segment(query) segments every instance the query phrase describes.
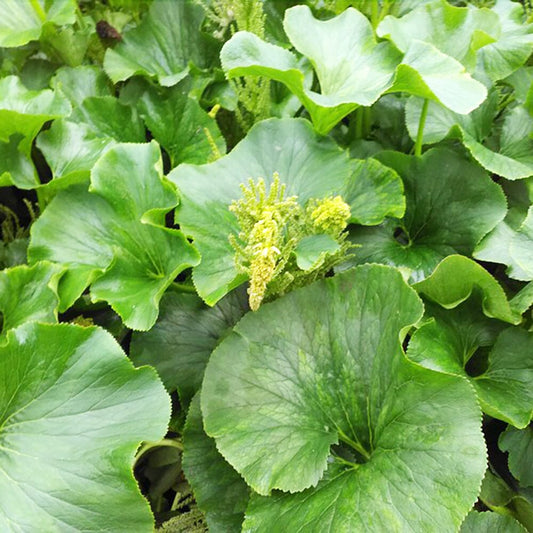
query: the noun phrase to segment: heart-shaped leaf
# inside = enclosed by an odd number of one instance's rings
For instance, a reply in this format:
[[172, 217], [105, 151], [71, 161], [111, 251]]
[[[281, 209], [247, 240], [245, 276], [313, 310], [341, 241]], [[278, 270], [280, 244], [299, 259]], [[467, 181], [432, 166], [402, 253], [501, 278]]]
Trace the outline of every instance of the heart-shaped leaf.
[[68, 270], [59, 286], [62, 310], [68, 308], [90, 283], [92, 300], [106, 300], [132, 329], [149, 329], [157, 319], [159, 301], [164, 291], [181, 271], [198, 262], [198, 254], [179, 230], [164, 228], [164, 214], [176, 205], [177, 197], [172, 185], [162, 179], [159, 147], [153, 142], [149, 144], [120, 144], [107, 151], [98, 161], [92, 171], [90, 190], [81, 185], [59, 193], [32, 227], [32, 236], [29, 251], [30, 262], [46, 259], [67, 266]]
[[405, 268], [412, 281], [419, 281], [430, 274], [440, 261], [451, 254], [471, 255], [476, 244], [503, 219], [506, 211], [506, 201], [501, 189], [482, 169], [463, 158], [459, 153], [440, 148], [427, 151], [421, 158], [394, 152], [383, 152], [375, 157], [397, 171], [404, 182], [406, 198], [406, 213], [402, 220], [389, 219], [376, 228], [357, 227], [351, 231], [351, 241], [362, 246], [356, 252], [352, 261], [358, 264], [369, 262], [385, 263]]
[[170, 401], [154, 370], [150, 368], [134, 369], [120, 347], [109, 333], [97, 328], [84, 328], [72, 325], [28, 323], [8, 332], [6, 344], [0, 346], [0, 485], [0, 527], [1, 531], [118, 530], [153, 531], [153, 520], [147, 502], [143, 500], [132, 473], [132, 455], [142, 440], [158, 440], [164, 435], [170, 414]]
[[235, 263], [235, 252], [228, 237], [239, 233], [238, 220], [229, 209], [231, 202], [242, 197], [241, 186], [251, 179], [263, 178], [268, 187], [272, 184], [274, 173], [279, 173], [281, 183], [285, 184], [287, 196], [295, 195], [302, 206], [311, 198], [323, 198], [333, 195], [341, 195], [350, 206], [352, 220], [364, 223], [378, 223], [386, 214], [401, 213], [404, 205], [401, 184], [395, 172], [375, 162], [349, 161], [331, 139], [319, 137], [313, 131], [308, 122], [300, 119], [272, 119], [258, 123], [231, 153], [213, 163], [201, 166], [180, 165], [167, 176], [179, 187], [181, 199], [176, 218], [182, 230], [193, 239], [202, 257], [200, 265], [194, 269], [193, 276], [198, 293], [210, 306], [247, 278], [238, 272]]
[[275, 492], [269, 497], [253, 497], [242, 529], [254, 531], [297, 531], [310, 524], [319, 531], [362, 530], [370, 524], [375, 530], [457, 528], [476, 498], [485, 469], [485, 454], [479, 412], [473, 392], [463, 379], [429, 371], [406, 360], [400, 345], [408, 329], [422, 317], [422, 303], [397, 270], [377, 265], [366, 265], [298, 290], [245, 316], [214, 352], [206, 369], [201, 398], [206, 432], [216, 440], [218, 449], [258, 494], [267, 494], [274, 488], [292, 492], [314, 487], [297, 494]]

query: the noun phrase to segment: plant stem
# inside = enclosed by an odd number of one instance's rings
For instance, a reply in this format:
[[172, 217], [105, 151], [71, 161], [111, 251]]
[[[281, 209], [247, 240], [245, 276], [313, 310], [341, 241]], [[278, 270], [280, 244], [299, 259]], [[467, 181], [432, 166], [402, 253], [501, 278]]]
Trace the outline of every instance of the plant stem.
[[32, 7], [42, 22], [46, 22], [46, 15], [43, 9], [38, 0], [30, 0], [30, 3]]
[[196, 293], [196, 290], [194, 286], [186, 283], [174, 282], [173, 282], [171, 286], [174, 289], [179, 292], [192, 293]]
[[374, 30], [377, 26], [380, 20], [380, 15], [379, 0], [372, 0], [371, 9], [371, 23]]
[[422, 154], [423, 135], [425, 123], [427, 115], [429, 100], [425, 99], [423, 104], [419, 121], [417, 136], [415, 144], [414, 152], [415, 156], [420, 157]]
[[146, 452], [154, 448], [163, 446], [175, 448], [183, 452], [183, 444], [175, 439], [169, 439], [165, 438], [161, 440], [154, 442], [145, 442], [139, 449], [135, 457], [134, 466]]
[[351, 439], [339, 428], [337, 428], [338, 435], [341, 441], [346, 443], [363, 456], [366, 460], [370, 460], [370, 455], [363, 447], [360, 443], [355, 441]]

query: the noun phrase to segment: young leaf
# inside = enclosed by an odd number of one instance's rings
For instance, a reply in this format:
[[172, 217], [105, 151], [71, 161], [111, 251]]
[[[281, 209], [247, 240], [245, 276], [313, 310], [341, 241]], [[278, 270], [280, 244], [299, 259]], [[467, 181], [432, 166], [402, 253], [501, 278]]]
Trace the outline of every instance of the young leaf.
[[284, 531], [297, 531], [310, 524], [319, 531], [360, 530], [371, 524], [375, 530], [457, 528], [476, 498], [485, 469], [485, 454], [479, 412], [472, 390], [464, 380], [428, 371], [407, 361], [400, 345], [408, 328], [420, 319], [424, 307], [412, 289], [408, 287], [397, 270], [377, 265], [367, 265], [300, 289], [245, 316], [214, 352], [207, 366], [201, 397], [206, 432], [215, 438], [219, 450], [258, 494], [267, 494], [275, 487], [290, 493], [275, 492], [269, 497], [252, 497], [243, 530], [270, 531], [274, 527]]
[[[287, 196], [296, 195], [302, 207], [310, 198], [320, 199], [333, 195], [342, 195], [351, 206], [351, 220], [377, 224], [388, 213], [402, 213], [404, 204], [401, 184], [395, 172], [375, 162], [349, 161], [331, 139], [319, 137], [313, 131], [308, 122], [300, 119], [271, 119], [260, 123], [253, 127], [245, 139], [226, 156], [210, 164], [201, 166], [180, 165], [167, 176], [179, 187], [181, 200], [177, 210], [176, 219], [184, 233], [192, 237], [202, 257], [200, 265], [193, 270], [194, 281], [199, 295], [211, 306], [231, 290], [245, 281], [246, 277], [238, 272], [235, 263], [235, 251], [230, 244], [229, 236], [239, 233], [238, 220], [229, 209], [230, 204], [242, 196], [241, 185], [261, 176], [270, 187], [275, 172], [279, 173], [281, 183], [287, 184]], [[363, 205], [360, 198], [365, 198], [369, 201]]]
[[197, 394], [191, 403], [188, 413], [184, 433], [183, 469], [194, 491], [195, 498], [200, 508], [206, 515], [210, 533], [226, 533], [232, 531], [239, 531], [244, 518], [244, 513], [249, 497], [249, 489], [242, 478], [224, 459], [217, 450], [214, 440], [204, 433], [199, 394]]
[[190, 0], [171, 1], [167, 0], [154, 0], [151, 5], [148, 15], [137, 27], [124, 33], [122, 42], [114, 48], [108, 48], [104, 60], [104, 69], [114, 83], [125, 80], [135, 75], [142, 75], [157, 79], [160, 85], [169, 87], [175, 85], [188, 74], [190, 61], [197, 67], [209, 66], [208, 59], [214, 55], [213, 41], [208, 40], [200, 31], [200, 26], [204, 18], [203, 8]]
[[2, 467], [0, 478], [0, 527], [1, 531], [32, 530], [52, 531], [63, 530], [118, 530], [153, 531], [153, 520], [147, 502], [143, 500], [132, 473], [132, 456], [142, 440], [158, 440], [164, 435], [170, 414], [170, 401], [154, 370], [147, 367], [135, 370], [113, 337], [103, 330], [62, 324], [56, 325], [29, 323], [8, 332], [7, 344], [0, 346], [0, 455]]
[[406, 269], [412, 281], [420, 281], [430, 274], [440, 261], [450, 254], [472, 255], [476, 243], [503, 219], [506, 211], [506, 201], [501, 188], [489, 178], [483, 170], [462, 157], [459, 153], [440, 148], [427, 151], [421, 158], [394, 152], [384, 152], [376, 156], [379, 161], [396, 170], [404, 181], [406, 200], [406, 212], [402, 220], [389, 219], [380, 226], [373, 228], [356, 227], [351, 232], [351, 241], [362, 246], [355, 253], [353, 261], [357, 263], [375, 262], [395, 265]]
[[153, 142], [149, 144], [120, 144], [107, 151], [98, 161], [92, 171], [90, 191], [84, 186], [78, 186], [59, 193], [32, 227], [32, 235], [29, 251], [30, 262], [46, 259], [67, 266], [68, 270], [60, 284], [61, 310], [67, 309], [79, 296], [90, 283], [92, 300], [106, 300], [132, 329], [150, 329], [157, 317], [159, 300], [165, 290], [183, 269], [198, 263], [198, 254], [179, 230], [164, 228], [164, 213], [176, 206], [177, 198], [173, 187], [162, 179], [159, 147]]
[[168, 290], [161, 299], [159, 319], [148, 332], [134, 332], [131, 342], [129, 355], [135, 365], [151, 365], [155, 367], [168, 390], [178, 390], [181, 403], [186, 406], [200, 387], [207, 362], [212, 351], [220, 341], [249, 309], [245, 291], [236, 290], [227, 295], [212, 308], [207, 307], [197, 295], [179, 293]]

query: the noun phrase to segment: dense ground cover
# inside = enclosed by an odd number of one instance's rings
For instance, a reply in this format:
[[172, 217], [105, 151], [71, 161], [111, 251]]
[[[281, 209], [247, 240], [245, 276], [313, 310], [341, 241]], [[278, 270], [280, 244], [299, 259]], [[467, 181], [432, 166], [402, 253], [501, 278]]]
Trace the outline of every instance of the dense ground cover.
[[264, 532], [533, 531], [533, 84], [533, 7], [525, 1], [370, 0], [2, 0], [0, 7], [0, 531], [259, 531]]

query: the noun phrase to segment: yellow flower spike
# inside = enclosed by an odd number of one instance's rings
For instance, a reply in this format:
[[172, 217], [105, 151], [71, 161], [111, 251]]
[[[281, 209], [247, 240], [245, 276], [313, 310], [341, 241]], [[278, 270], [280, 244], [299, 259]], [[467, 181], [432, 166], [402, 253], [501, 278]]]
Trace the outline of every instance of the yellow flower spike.
[[310, 215], [315, 230], [332, 235], [337, 236], [346, 228], [351, 215], [350, 207], [344, 201], [340, 195], [333, 198], [327, 198], [319, 201], [315, 201], [310, 207], [311, 212]]

